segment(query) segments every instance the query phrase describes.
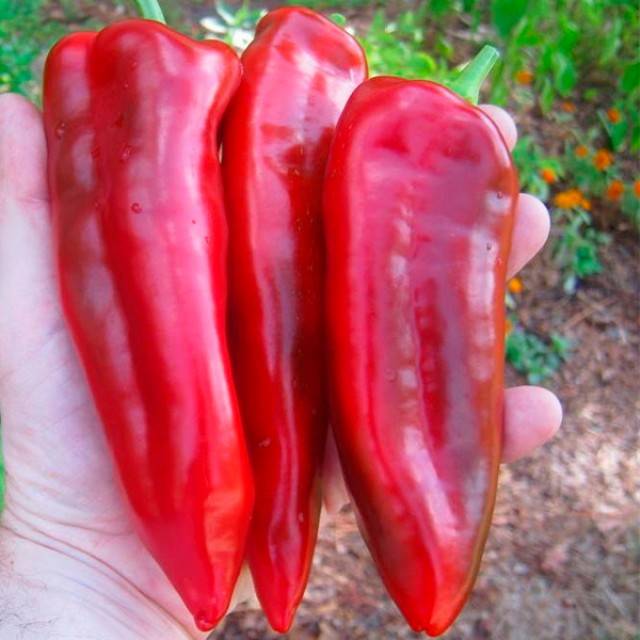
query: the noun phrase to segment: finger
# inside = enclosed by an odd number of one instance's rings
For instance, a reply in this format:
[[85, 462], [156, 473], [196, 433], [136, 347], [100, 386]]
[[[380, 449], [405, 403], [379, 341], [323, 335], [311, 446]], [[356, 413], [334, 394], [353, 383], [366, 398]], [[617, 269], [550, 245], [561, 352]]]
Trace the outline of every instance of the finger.
[[349, 503], [349, 499], [340, 464], [339, 457], [333, 434], [330, 432], [327, 439], [324, 462], [322, 487], [323, 495], [323, 500], [326, 511], [330, 514], [335, 514], [344, 506]]
[[514, 148], [517, 141], [517, 130], [516, 125], [512, 117], [503, 109], [494, 105], [480, 105], [480, 109], [486, 113], [491, 118], [498, 128], [510, 151]]
[[[559, 429], [562, 419], [562, 407], [557, 397], [551, 392], [541, 387], [529, 386], [521, 386], [505, 390], [505, 407], [502, 462], [509, 463], [531, 454], [536, 449], [551, 439]], [[323, 477], [324, 505], [328, 513], [333, 514], [349, 503], [349, 498], [339, 464], [336, 446], [332, 436], [328, 442]]]
[[[537, 254], [548, 238], [550, 226], [550, 220], [548, 212], [544, 204], [536, 198], [528, 194], [520, 194], [517, 205], [512, 241], [512, 247], [508, 265], [508, 277], [512, 277], [516, 273]], [[494, 105], [481, 105], [481, 109], [492, 119], [500, 131], [508, 147], [511, 151], [517, 142], [517, 130], [513, 118], [504, 110]]]
[[562, 420], [562, 407], [557, 397], [551, 392], [544, 388], [532, 386], [522, 386], [506, 389], [505, 398], [504, 435], [502, 462], [512, 462], [531, 453], [552, 438], [559, 428]]
[[16, 363], [24, 361], [44, 339], [59, 318], [52, 255], [52, 247], [46, 178], [46, 147], [41, 116], [35, 107], [20, 95], [0, 94], [0, 308], [4, 311], [0, 315], [0, 381], [6, 382], [2, 375], [15, 368]]
[[237, 580], [229, 608], [229, 613], [239, 606], [250, 609], [259, 609], [260, 605], [255, 590], [251, 574], [248, 567], [245, 563]]
[[521, 193], [519, 197], [516, 208], [511, 250], [508, 261], [507, 270], [508, 278], [512, 277], [528, 263], [541, 249], [549, 236], [550, 226], [550, 217], [546, 206], [537, 198], [529, 194]]
[[26, 99], [16, 94], [0, 94], [0, 192], [4, 196], [0, 215], [5, 211], [4, 200], [9, 198], [23, 202], [48, 200], [48, 193], [46, 175], [46, 146], [41, 115], [35, 106]]

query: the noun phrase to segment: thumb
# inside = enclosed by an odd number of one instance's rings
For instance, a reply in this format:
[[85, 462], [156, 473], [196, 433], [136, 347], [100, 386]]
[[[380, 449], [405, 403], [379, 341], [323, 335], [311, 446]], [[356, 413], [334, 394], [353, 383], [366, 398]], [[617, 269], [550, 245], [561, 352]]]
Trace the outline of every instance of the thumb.
[[33, 105], [19, 95], [5, 94], [0, 96], [0, 310], [0, 402], [10, 401], [20, 363], [29, 363], [32, 374], [45, 376], [45, 372], [37, 372], [37, 358], [32, 358], [48, 340], [52, 333], [60, 329], [62, 323], [54, 274], [46, 170], [46, 147], [41, 115]]

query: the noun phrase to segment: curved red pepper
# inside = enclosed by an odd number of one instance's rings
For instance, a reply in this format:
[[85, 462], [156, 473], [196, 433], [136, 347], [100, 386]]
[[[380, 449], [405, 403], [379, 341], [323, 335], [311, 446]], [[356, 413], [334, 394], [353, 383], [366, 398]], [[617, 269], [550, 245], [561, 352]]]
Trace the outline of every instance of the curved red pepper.
[[223, 167], [230, 231], [230, 332], [234, 369], [256, 482], [257, 499], [248, 546], [248, 558], [258, 596], [273, 629], [287, 631], [305, 589], [316, 539], [320, 504], [319, 479], [327, 424], [324, 370], [323, 252], [321, 194], [326, 157], [337, 119], [350, 94], [366, 75], [366, 63], [361, 48], [348, 34], [323, 17], [309, 10], [292, 8], [273, 11], [260, 21], [255, 40], [243, 54], [243, 80], [224, 125]]
[[197, 43], [152, 21], [134, 20], [113, 25], [98, 33], [79, 33], [63, 39], [50, 53], [45, 70], [44, 114], [49, 153], [49, 180], [54, 215], [63, 306], [142, 537], [194, 615], [201, 630], [211, 629], [226, 611], [242, 563], [253, 498], [252, 478], [232, 383], [225, 336], [226, 292], [226, 234], [216, 136], [221, 115], [240, 79], [240, 64], [232, 50], [220, 43]]
[[354, 500], [362, 530], [386, 586], [411, 626], [434, 635], [444, 632], [461, 609], [474, 580], [488, 530], [496, 489], [502, 428], [505, 273], [518, 180], [507, 149], [495, 125], [481, 112], [441, 85], [382, 77], [369, 80], [355, 92], [340, 119], [328, 162], [325, 189], [330, 374], [336, 407], [335, 434], [347, 483]]

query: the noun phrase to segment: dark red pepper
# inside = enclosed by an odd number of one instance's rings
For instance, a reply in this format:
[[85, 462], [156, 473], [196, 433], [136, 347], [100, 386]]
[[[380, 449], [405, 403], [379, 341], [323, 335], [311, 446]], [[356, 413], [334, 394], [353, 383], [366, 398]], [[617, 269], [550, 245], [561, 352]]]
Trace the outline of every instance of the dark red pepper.
[[273, 629], [286, 632], [305, 590], [317, 533], [320, 504], [319, 480], [327, 425], [324, 360], [325, 356], [323, 295], [324, 269], [321, 194], [326, 158], [336, 122], [350, 94], [367, 75], [363, 51], [352, 37], [322, 16], [305, 9], [291, 8], [273, 11], [260, 21], [254, 41], [242, 56], [244, 76], [224, 125], [223, 167], [230, 233], [230, 336], [234, 369], [256, 482], [257, 498], [248, 545], [248, 558], [258, 596]]
[[226, 612], [243, 559], [253, 497], [250, 468], [231, 377], [226, 338], [226, 228], [216, 136], [219, 120], [240, 79], [240, 64], [232, 50], [222, 43], [193, 41], [155, 22], [133, 19], [109, 27], [98, 33], [78, 33], [64, 38], [50, 53], [45, 70], [44, 115], [49, 154], [48, 167], [64, 310], [143, 540], [187, 604], [200, 628], [208, 631]]
[[328, 262], [327, 287], [330, 373], [335, 405], [334, 431], [346, 480], [355, 503], [360, 525], [386, 587], [412, 627], [436, 635], [445, 631], [461, 609], [475, 579], [488, 530], [496, 491], [502, 427], [505, 281], [518, 179], [506, 146], [493, 122], [481, 111], [439, 84], [380, 77], [365, 82], [352, 96], [338, 124], [327, 168], [324, 199]]

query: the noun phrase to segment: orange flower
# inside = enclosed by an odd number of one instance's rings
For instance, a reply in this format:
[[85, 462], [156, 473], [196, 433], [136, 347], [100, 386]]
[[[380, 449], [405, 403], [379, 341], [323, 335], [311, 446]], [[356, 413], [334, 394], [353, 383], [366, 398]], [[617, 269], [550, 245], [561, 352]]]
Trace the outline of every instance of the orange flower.
[[557, 193], [553, 200], [554, 205], [562, 209], [569, 209], [581, 206], [584, 208], [584, 202], [588, 203], [590, 208], [590, 203], [586, 200], [580, 190], [575, 188]]
[[607, 110], [607, 117], [610, 122], [614, 124], [620, 123], [621, 119], [621, 115], [620, 110], [614, 107], [612, 107]]
[[521, 279], [517, 277], [509, 279], [507, 286], [509, 292], [514, 294], [518, 294], [522, 292], [524, 287]]
[[576, 104], [574, 102], [568, 101], [563, 101], [561, 104], [561, 108], [564, 112], [569, 113], [575, 113], [577, 110]]
[[613, 160], [613, 154], [609, 151], [605, 149], [601, 149], [596, 152], [593, 161], [594, 166], [600, 171], [604, 171], [612, 164]]
[[505, 321], [505, 336], [510, 334], [511, 333], [513, 329], [513, 325], [510, 319], [508, 317]]
[[523, 69], [518, 71], [515, 75], [515, 79], [518, 84], [523, 85], [531, 85], [533, 81], [534, 76], [532, 72], [528, 70]]
[[634, 193], [636, 196], [636, 197], [640, 198], [640, 179], [636, 179], [634, 183]]
[[614, 201], [618, 201], [622, 196], [624, 192], [624, 183], [619, 180], [613, 180], [608, 186], [606, 192], [606, 197], [610, 200]]
[[557, 181], [557, 177], [556, 173], [552, 168], [544, 167], [539, 172], [541, 177], [547, 184], [551, 184]]
[[579, 204], [579, 206], [586, 211], [590, 211], [591, 209], [591, 201], [584, 197], [582, 195]]
[[588, 148], [584, 145], [580, 145], [576, 147], [575, 152], [576, 157], [583, 158], [588, 156], [589, 152]]

